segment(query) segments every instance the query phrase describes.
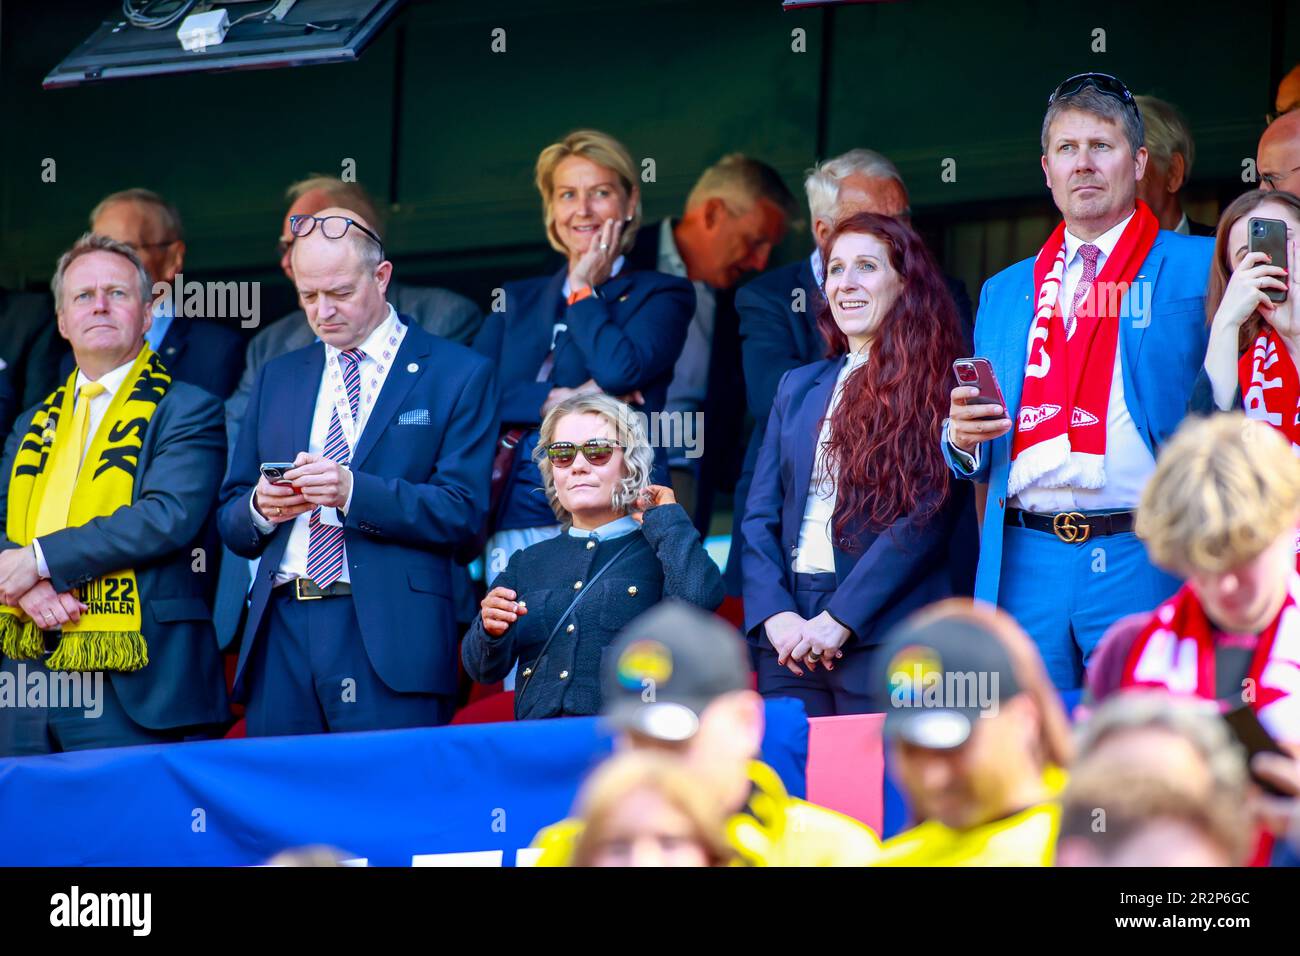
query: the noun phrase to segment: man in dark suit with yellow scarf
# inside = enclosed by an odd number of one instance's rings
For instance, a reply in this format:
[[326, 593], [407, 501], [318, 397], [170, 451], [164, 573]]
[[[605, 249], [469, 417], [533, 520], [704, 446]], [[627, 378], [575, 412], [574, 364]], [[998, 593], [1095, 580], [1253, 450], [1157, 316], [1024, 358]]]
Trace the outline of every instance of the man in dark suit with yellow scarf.
[[52, 283], [60, 332], [71, 344], [78, 368], [48, 397], [19, 417], [0, 464], [0, 499], [5, 535], [0, 544], [0, 755], [19, 755], [169, 741], [212, 735], [229, 715], [216, 644], [204, 595], [201, 556], [193, 551], [220, 484], [225, 456], [223, 415], [219, 401], [195, 386], [173, 381], [159, 357], [143, 342], [151, 317], [150, 280], [133, 249], [101, 236], [86, 235], [61, 257]]

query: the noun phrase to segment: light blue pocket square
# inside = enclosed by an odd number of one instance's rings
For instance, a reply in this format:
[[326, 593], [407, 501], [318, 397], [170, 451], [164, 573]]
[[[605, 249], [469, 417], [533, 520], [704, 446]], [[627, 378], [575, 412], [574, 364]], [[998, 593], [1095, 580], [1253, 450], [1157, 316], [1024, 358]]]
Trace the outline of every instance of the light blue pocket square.
[[400, 414], [397, 425], [427, 425], [431, 424], [429, 409], [411, 409]]

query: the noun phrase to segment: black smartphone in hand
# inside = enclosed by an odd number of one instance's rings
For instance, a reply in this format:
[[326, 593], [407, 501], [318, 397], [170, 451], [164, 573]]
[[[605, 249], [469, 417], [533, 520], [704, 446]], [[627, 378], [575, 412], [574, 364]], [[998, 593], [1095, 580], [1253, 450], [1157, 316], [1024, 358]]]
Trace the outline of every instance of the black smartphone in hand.
[[[1287, 269], [1286, 284], [1290, 284], [1290, 270], [1292, 266], [1288, 260], [1287, 225], [1283, 220], [1262, 218], [1251, 218], [1248, 222], [1248, 252], [1265, 252], [1270, 258], [1270, 264]], [[1271, 302], [1280, 303], [1287, 300], [1287, 289], [1266, 289], [1266, 294]]]

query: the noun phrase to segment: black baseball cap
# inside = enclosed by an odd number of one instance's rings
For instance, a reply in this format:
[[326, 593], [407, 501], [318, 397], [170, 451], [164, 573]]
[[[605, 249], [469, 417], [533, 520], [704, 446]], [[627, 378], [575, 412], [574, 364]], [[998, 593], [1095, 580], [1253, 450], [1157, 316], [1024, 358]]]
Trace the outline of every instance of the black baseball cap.
[[1001, 703], [1021, 692], [1008, 651], [990, 628], [976, 620], [963, 617], [929, 618], [920, 623], [912, 617], [895, 628], [884, 640], [880, 659], [885, 663], [878, 684], [885, 686], [886, 705], [885, 736], [929, 749], [945, 750], [960, 747], [968, 740], [978, 720], [997, 715]]
[[631, 730], [648, 737], [673, 742], [689, 739], [698, 730], [700, 713], [718, 696], [752, 686], [746, 646], [738, 631], [721, 619], [685, 602], [668, 598], [632, 621], [611, 644], [602, 664], [602, 712], [607, 721], [621, 730]]

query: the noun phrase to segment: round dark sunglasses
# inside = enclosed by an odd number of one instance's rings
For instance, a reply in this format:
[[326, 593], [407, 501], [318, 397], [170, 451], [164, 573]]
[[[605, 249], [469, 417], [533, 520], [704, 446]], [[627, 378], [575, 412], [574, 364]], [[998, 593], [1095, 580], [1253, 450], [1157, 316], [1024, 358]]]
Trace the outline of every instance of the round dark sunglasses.
[[570, 442], [553, 442], [544, 449], [548, 458], [555, 467], [566, 468], [573, 464], [579, 451], [590, 465], [597, 466], [605, 464], [612, 458], [615, 449], [625, 447], [617, 442], [607, 439], [589, 439], [580, 445]]

